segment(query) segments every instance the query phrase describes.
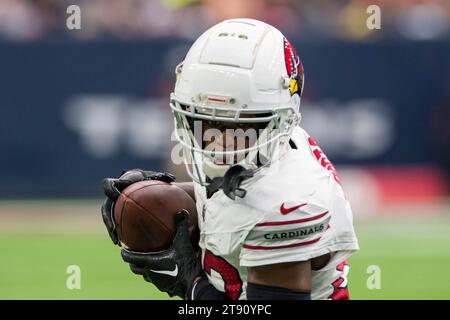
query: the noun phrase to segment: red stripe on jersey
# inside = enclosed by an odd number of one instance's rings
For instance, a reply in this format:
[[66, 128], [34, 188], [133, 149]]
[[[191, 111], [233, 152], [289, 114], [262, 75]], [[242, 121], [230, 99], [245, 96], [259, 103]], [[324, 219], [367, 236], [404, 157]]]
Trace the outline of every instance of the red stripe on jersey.
[[265, 250], [282, 249], [294, 247], [303, 246], [311, 244], [317, 242], [322, 238], [320, 237], [309, 241], [287, 245], [275, 246], [256, 246], [243, 244], [243, 247], [247, 249], [258, 250]]
[[284, 221], [264, 222], [265, 223], [256, 224], [256, 227], [266, 226], [270, 226], [287, 225], [301, 223], [312, 221], [322, 218], [324, 216], [330, 212], [328, 211], [326, 211], [316, 216], [311, 217], [307, 218], [294, 220]]

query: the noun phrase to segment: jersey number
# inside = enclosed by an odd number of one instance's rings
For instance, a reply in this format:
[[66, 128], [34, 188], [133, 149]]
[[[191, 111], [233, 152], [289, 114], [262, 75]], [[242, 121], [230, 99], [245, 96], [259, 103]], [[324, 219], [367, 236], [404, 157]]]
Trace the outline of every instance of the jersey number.
[[227, 297], [233, 300], [237, 300], [242, 292], [242, 281], [240, 278], [238, 270], [235, 268], [224, 259], [222, 257], [214, 255], [211, 251], [205, 249], [204, 262], [204, 269], [211, 277], [211, 269], [215, 270], [222, 277], [224, 284], [225, 293]]
[[309, 136], [308, 140], [311, 150], [314, 155], [316, 159], [321, 165], [323, 167], [331, 173], [336, 182], [340, 184], [340, 181], [335, 168], [331, 162], [326, 156], [324, 153], [315, 141], [310, 137]]

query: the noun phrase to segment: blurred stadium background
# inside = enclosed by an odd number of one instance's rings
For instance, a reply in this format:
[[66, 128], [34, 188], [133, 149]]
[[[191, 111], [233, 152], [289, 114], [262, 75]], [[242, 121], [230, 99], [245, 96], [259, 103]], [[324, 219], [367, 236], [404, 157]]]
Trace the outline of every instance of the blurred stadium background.
[[[351, 258], [350, 291], [352, 299], [450, 299], [450, 23], [450, 0], [372, 0], [202, 0], [93, 0], [77, 1], [55, 0], [0, 0], [0, 175], [0, 299], [164, 299], [168, 297], [132, 274], [121, 260], [118, 248], [111, 245], [100, 218], [101, 178], [118, 175], [123, 169], [137, 167], [175, 172], [180, 181], [186, 179], [182, 167], [169, 161], [173, 145], [168, 98], [174, 79], [174, 67], [183, 57], [192, 41], [212, 24], [230, 17], [248, 17], [260, 19], [278, 27], [296, 47], [305, 67], [305, 93], [302, 103], [303, 125], [318, 142], [336, 166], [353, 207], [356, 229], [362, 250]], [[66, 30], [66, 7], [77, 3], [81, 9], [81, 30]], [[366, 28], [367, 7], [375, 3], [381, 7], [381, 31]], [[81, 290], [67, 290], [68, 265], [78, 265], [81, 269]], [[381, 271], [381, 289], [367, 288], [368, 266], [377, 265]]]

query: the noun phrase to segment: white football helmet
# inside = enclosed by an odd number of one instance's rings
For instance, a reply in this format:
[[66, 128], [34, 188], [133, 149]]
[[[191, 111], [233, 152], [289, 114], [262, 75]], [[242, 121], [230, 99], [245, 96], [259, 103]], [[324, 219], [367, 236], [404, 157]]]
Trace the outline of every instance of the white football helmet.
[[[261, 21], [250, 19], [231, 19], [222, 22], [210, 28], [197, 39], [190, 49], [185, 58], [176, 68], [177, 79], [174, 91], [170, 97], [170, 105], [174, 115], [176, 138], [183, 147], [183, 157], [189, 174], [193, 180], [206, 187], [213, 178], [223, 177], [230, 167], [237, 164], [256, 173], [260, 168], [269, 165], [278, 159], [281, 151], [288, 143], [293, 129], [300, 121], [300, 101], [304, 83], [303, 67], [294, 48], [278, 29]], [[230, 150], [207, 149], [203, 131], [195, 129], [203, 122], [255, 126], [260, 130], [255, 141], [241, 148]], [[218, 164], [216, 160], [222, 157], [228, 157], [231, 161]]]

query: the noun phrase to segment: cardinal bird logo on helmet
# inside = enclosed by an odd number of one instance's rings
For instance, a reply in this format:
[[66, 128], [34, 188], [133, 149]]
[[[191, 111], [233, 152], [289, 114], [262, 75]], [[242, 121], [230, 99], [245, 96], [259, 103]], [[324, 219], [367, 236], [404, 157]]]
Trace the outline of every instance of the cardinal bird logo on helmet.
[[299, 58], [295, 49], [288, 40], [284, 37], [284, 45], [285, 63], [288, 75], [290, 78], [290, 83], [289, 88], [291, 96], [295, 94], [299, 94], [301, 96], [303, 88], [303, 83], [304, 73], [302, 64]]

